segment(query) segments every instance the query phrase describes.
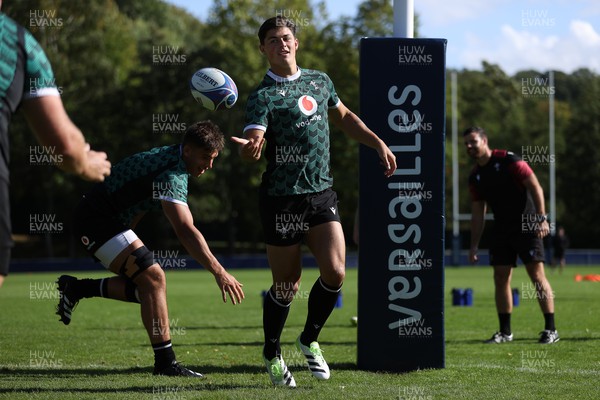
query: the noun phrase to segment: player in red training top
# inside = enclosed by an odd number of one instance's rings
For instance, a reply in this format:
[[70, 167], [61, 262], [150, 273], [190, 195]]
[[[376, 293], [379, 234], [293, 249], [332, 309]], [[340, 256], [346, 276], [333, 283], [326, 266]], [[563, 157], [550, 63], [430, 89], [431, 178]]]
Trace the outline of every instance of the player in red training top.
[[488, 140], [484, 130], [478, 126], [466, 129], [463, 136], [468, 155], [477, 162], [469, 177], [469, 187], [472, 203], [470, 262], [475, 263], [478, 259], [478, 247], [484, 227], [484, 219], [488, 204], [494, 215], [494, 222], [490, 247], [490, 263], [494, 269], [495, 298], [500, 328], [486, 343], [500, 343], [513, 341], [510, 320], [513, 305], [511, 286], [512, 268], [516, 267], [517, 255], [522, 260], [534, 286], [535, 296], [538, 300], [545, 319], [545, 327], [541, 334], [539, 343], [550, 344], [559, 340], [554, 321], [554, 303], [553, 292], [544, 272], [544, 253], [542, 240], [549, 232], [549, 225], [546, 217], [543, 190], [530, 166], [514, 154], [505, 150], [491, 150], [488, 146]]

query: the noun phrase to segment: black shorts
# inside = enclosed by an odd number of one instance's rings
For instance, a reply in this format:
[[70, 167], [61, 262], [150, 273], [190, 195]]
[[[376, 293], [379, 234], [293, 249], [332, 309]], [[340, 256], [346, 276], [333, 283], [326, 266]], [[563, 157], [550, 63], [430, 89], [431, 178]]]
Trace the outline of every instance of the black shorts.
[[260, 214], [266, 244], [277, 246], [288, 246], [300, 243], [309, 229], [315, 226], [332, 221], [340, 222], [337, 196], [336, 192], [329, 188], [321, 192], [287, 196], [269, 196], [265, 189], [261, 189], [259, 202]]
[[85, 195], [75, 210], [73, 225], [76, 238], [84, 247], [89, 254], [93, 257], [98, 249], [116, 235], [130, 229], [104, 207], [98, 204], [98, 202], [90, 198], [90, 195]]
[[510, 265], [516, 268], [517, 261], [518, 256], [524, 264], [528, 264], [532, 262], [543, 262], [545, 259], [543, 243], [542, 239], [537, 237], [533, 233], [515, 232], [500, 232], [496, 231], [492, 233], [492, 240], [489, 251], [490, 257], [490, 264], [494, 266]]

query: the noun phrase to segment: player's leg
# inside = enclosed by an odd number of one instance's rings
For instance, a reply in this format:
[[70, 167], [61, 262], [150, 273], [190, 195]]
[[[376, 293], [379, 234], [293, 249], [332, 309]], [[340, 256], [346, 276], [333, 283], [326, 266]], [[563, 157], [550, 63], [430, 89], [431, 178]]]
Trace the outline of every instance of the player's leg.
[[513, 337], [511, 330], [512, 298], [511, 281], [513, 265], [493, 265], [493, 276], [495, 292], [495, 301], [499, 324], [499, 330], [490, 339], [485, 342], [489, 343], [500, 343], [512, 341]]
[[320, 276], [313, 285], [309, 296], [307, 321], [300, 341], [306, 345], [317, 340], [322, 328], [335, 306], [345, 277], [345, 243], [343, 231], [340, 223], [336, 221], [331, 221], [311, 228], [307, 236], [307, 245], [315, 258], [320, 272]]
[[272, 274], [273, 283], [264, 300], [263, 311], [263, 321], [264, 339], [263, 358], [273, 384], [295, 387], [296, 383], [292, 375], [287, 368], [281, 355], [280, 338], [288, 316], [291, 303], [298, 290], [301, 277], [301, 247], [299, 243], [288, 246], [267, 245], [267, 255]]
[[512, 270], [516, 265], [517, 257], [517, 251], [512, 248], [509, 235], [498, 232], [494, 232], [490, 248], [490, 258], [493, 269], [493, 275], [495, 294], [495, 302], [499, 324], [499, 329], [486, 343], [501, 343], [513, 341], [511, 326], [511, 319], [513, 303], [511, 286]]
[[341, 225], [338, 221], [330, 221], [311, 228], [307, 236], [307, 244], [315, 258], [321, 275], [314, 284], [311, 290], [308, 301], [308, 313], [304, 329], [297, 340], [297, 345], [307, 358], [308, 366], [313, 375], [319, 379], [328, 379], [330, 375], [329, 367], [323, 357], [317, 340], [321, 330], [335, 307], [345, 276], [345, 243], [343, 231]]
[[113, 222], [90, 224], [85, 228], [85, 234], [80, 235], [82, 243], [95, 258], [101, 262], [103, 266], [119, 276], [109, 278], [97, 279], [80, 279], [67, 275], [60, 276], [57, 282], [59, 291], [61, 295], [57, 309], [57, 314], [61, 317], [61, 321], [67, 326], [71, 321], [72, 313], [80, 300], [84, 298], [100, 297], [109, 298], [131, 302], [140, 303], [137, 286], [132, 279], [133, 266], [128, 266], [131, 271], [126, 271], [128, 257], [144, 253], [146, 258], [138, 260], [138, 264], [143, 260], [146, 266], [152, 265], [152, 256], [143, 245], [134, 232], [113, 221]]
[[[90, 246], [90, 250], [97, 259], [112, 272], [120, 276], [102, 280], [78, 280], [72, 277], [60, 276], [58, 284], [62, 295], [57, 312], [66, 325], [70, 322], [72, 311], [81, 298], [99, 296], [140, 303], [142, 320], [148, 334], [155, 356], [154, 374], [198, 377], [202, 375], [180, 366], [176, 361], [170, 338], [166, 297], [166, 281], [163, 269], [154, 261], [152, 254], [132, 230], [126, 230], [117, 234], [99, 246]], [[95, 242], [94, 237], [103, 237], [111, 227], [105, 227], [96, 231], [88, 230], [88, 234], [82, 242]]]
[[541, 332], [540, 343], [549, 344], [558, 341], [559, 339], [555, 324], [554, 303], [554, 294], [544, 271], [544, 263], [541, 261], [534, 261], [526, 264], [527, 271], [536, 291], [536, 296], [542, 312], [544, 316], [544, 330]]
[[544, 263], [541, 261], [534, 261], [525, 265], [529, 276], [536, 290], [536, 297], [538, 300], [541, 309], [544, 314], [549, 313], [554, 313], [554, 304], [552, 288], [545, 274], [544, 267]]
[[263, 308], [263, 326], [265, 343], [263, 349], [263, 358], [272, 383], [276, 385], [295, 387], [296, 384], [281, 355], [280, 337], [289, 313], [291, 303], [298, 290], [301, 277], [301, 242], [304, 234], [303, 209], [306, 196], [302, 195], [290, 196], [269, 196], [264, 188], [260, 193], [260, 217], [265, 237], [267, 257], [272, 273], [272, 285], [264, 299]]
[[520, 247], [519, 256], [526, 265], [527, 272], [535, 288], [537, 298], [542, 312], [544, 316], [544, 329], [540, 334], [540, 343], [549, 344], [558, 341], [559, 337], [555, 327], [554, 310], [554, 295], [550, 284], [545, 274], [544, 265], [545, 254], [542, 239], [532, 234], [525, 234], [519, 239]]

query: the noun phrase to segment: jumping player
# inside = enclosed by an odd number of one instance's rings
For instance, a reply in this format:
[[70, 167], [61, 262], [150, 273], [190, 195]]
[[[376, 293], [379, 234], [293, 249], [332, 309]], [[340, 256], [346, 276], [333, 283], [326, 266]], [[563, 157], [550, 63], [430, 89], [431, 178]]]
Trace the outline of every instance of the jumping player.
[[517, 255], [521, 258], [532, 282], [535, 286], [536, 293], [545, 321], [545, 327], [538, 342], [545, 344], [556, 343], [560, 339], [555, 327], [553, 293], [544, 271], [544, 252], [542, 240], [549, 232], [549, 225], [546, 218], [543, 190], [530, 166], [514, 154], [505, 150], [493, 150], [489, 148], [487, 136], [481, 127], [472, 127], [465, 130], [463, 137], [468, 155], [477, 162], [469, 177], [469, 186], [472, 202], [470, 262], [475, 263], [478, 259], [477, 253], [480, 239], [483, 232], [487, 205], [491, 206], [494, 216], [493, 235], [490, 247], [490, 262], [494, 270], [495, 298], [500, 328], [486, 343], [498, 343], [509, 342], [513, 340], [511, 328], [512, 298], [511, 284], [512, 268], [516, 267]]
[[265, 237], [268, 260], [272, 271], [273, 283], [265, 298], [263, 312], [264, 344], [263, 357], [272, 382], [276, 385], [297, 386], [281, 355], [280, 338], [293, 299], [301, 279], [301, 243], [305, 243], [316, 259], [321, 274], [312, 287], [308, 301], [308, 313], [303, 332], [297, 338], [296, 345], [306, 357], [310, 371], [317, 379], [329, 379], [330, 371], [317, 341], [320, 332], [335, 306], [345, 275], [345, 243], [338, 210], [336, 193], [332, 189], [332, 179], [329, 168], [330, 153], [329, 134], [329, 118], [352, 139], [376, 150], [385, 169], [384, 173], [388, 178], [396, 169], [395, 157], [383, 141], [340, 101], [329, 77], [324, 72], [299, 68], [296, 62], [296, 51], [299, 45], [295, 24], [289, 19], [279, 16], [265, 20], [259, 30], [260, 51], [267, 59], [271, 67], [256, 90], [249, 96], [244, 138], [232, 137], [233, 142], [240, 144], [240, 154], [243, 159], [254, 162], [260, 159], [265, 140], [267, 165], [260, 189], [260, 215]]
[[213, 274], [222, 293], [224, 303], [229, 295], [233, 304], [239, 303], [244, 297], [242, 285], [224, 269], [211, 252], [202, 234], [196, 229], [187, 203], [189, 175], [198, 177], [211, 168], [215, 159], [224, 146], [224, 138], [218, 127], [209, 120], [189, 125], [181, 144], [156, 148], [130, 156], [114, 166], [110, 177], [104, 182], [96, 185], [91, 192], [84, 196], [75, 213], [75, 229], [77, 237], [91, 255], [117, 276], [103, 279], [78, 279], [64, 274], [58, 280], [58, 288], [62, 295], [56, 312], [65, 325], [69, 325], [74, 308], [82, 298], [102, 297], [141, 304], [142, 321], [148, 333], [155, 357], [154, 374], [196, 377], [203, 376], [178, 364], [171, 344], [167, 306], [165, 273], [133, 230], [142, 217], [149, 211], [162, 209], [180, 241], [192, 257]]

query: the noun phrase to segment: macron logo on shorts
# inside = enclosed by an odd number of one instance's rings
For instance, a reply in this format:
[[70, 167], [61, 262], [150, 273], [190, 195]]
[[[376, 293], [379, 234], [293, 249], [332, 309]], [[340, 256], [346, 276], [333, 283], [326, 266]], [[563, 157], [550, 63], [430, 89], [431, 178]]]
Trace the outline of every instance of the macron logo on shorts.
[[336, 208], [334, 207], [330, 207], [330, 209], [335, 216], [336, 213]]

